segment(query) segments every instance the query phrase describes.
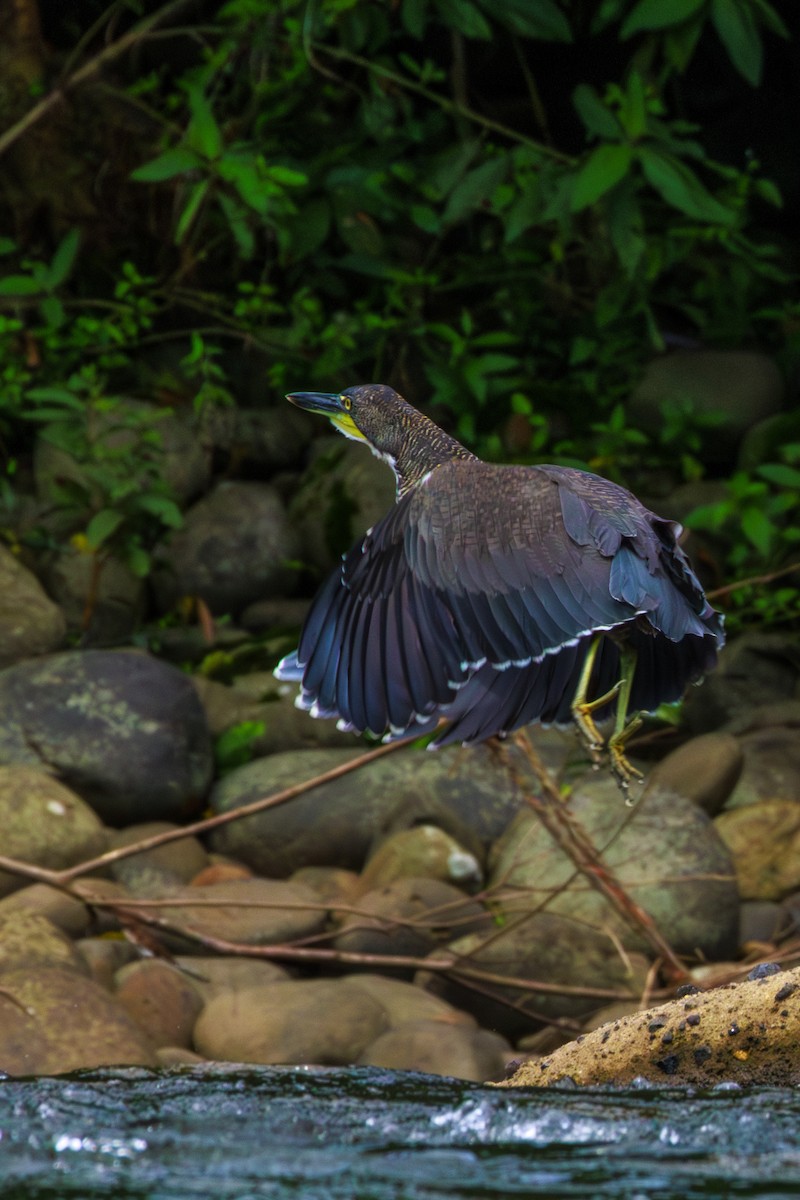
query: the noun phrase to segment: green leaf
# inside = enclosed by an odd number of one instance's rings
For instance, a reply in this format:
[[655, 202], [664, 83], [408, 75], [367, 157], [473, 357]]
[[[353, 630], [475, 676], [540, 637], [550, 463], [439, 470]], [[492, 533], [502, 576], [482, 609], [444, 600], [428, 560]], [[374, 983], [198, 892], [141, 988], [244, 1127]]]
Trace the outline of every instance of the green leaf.
[[499, 4], [494, 0], [483, 0], [483, 6], [501, 25], [522, 36], [548, 41], [572, 42], [572, 35], [569, 23], [560, 8], [551, 0], [503, 0]]
[[146, 493], [137, 497], [137, 506], [142, 510], [160, 519], [162, 523], [173, 528], [180, 528], [183, 523], [183, 519], [181, 511], [177, 504], [168, 497], [150, 493]]
[[763, 478], [779, 487], [794, 490], [800, 489], [800, 470], [784, 464], [765, 464], [757, 468], [757, 473]]
[[297, 187], [306, 185], [308, 182], [308, 177], [305, 173], [280, 164], [268, 166], [265, 171], [265, 176], [274, 182], [284, 187]]
[[427, 0], [402, 0], [401, 13], [402, 24], [408, 33], [416, 40], [420, 40], [424, 37], [427, 20]]
[[77, 254], [80, 239], [78, 229], [72, 229], [64, 237], [55, 251], [47, 272], [47, 286], [54, 290], [66, 279], [70, 272]]
[[706, 0], [639, 0], [621, 27], [620, 36], [623, 40], [636, 33], [669, 28], [683, 23], [704, 7]]
[[751, 543], [764, 557], [768, 556], [771, 549], [776, 527], [760, 507], [745, 507], [741, 515], [741, 528], [745, 535]]
[[123, 514], [118, 511], [110, 509], [104, 509], [94, 515], [87, 526], [86, 531], [87, 541], [91, 549], [98, 549], [120, 526], [124, 519]]
[[174, 237], [174, 245], [181, 245], [190, 229], [211, 185], [211, 179], [207, 178], [195, 184], [190, 191], [188, 199], [179, 218]]
[[15, 252], [17, 248], [16, 242], [12, 239], [4, 236], [0, 236], [0, 256], [1, 256]]
[[714, 26], [734, 66], [745, 79], [754, 87], [758, 86], [761, 80], [763, 60], [763, 48], [759, 31], [750, 5], [739, 0], [712, 0], [711, 15]]
[[460, 220], [489, 199], [497, 186], [505, 176], [507, 171], [507, 162], [505, 158], [493, 158], [485, 161], [465, 175], [463, 179], [454, 187], [448, 199], [443, 218], [446, 223], [452, 223]]
[[177, 147], [163, 153], [154, 159], [131, 172], [130, 178], [137, 182], [161, 182], [198, 168], [202, 165], [199, 156], [189, 149], [184, 147]]
[[735, 215], [711, 195], [692, 170], [675, 157], [642, 145], [636, 152], [647, 180], [668, 204], [696, 220], [717, 224], [730, 225]]
[[192, 86], [187, 89], [191, 118], [186, 135], [186, 140], [189, 147], [207, 160], [213, 161], [219, 158], [223, 147], [223, 138], [209, 101], [200, 86]]
[[489, 40], [492, 34], [491, 27], [478, 8], [468, 0], [435, 0], [435, 5], [444, 24], [454, 29], [470, 39]]
[[37, 295], [42, 293], [44, 289], [42, 283], [28, 275], [8, 275], [0, 279], [0, 296], [8, 296], [8, 297]]
[[772, 32], [785, 39], [789, 39], [790, 35], [788, 30], [782, 19], [772, 5], [766, 0], [753, 0], [754, 7], [758, 10], [761, 22], [764, 26]]
[[570, 204], [571, 211], [577, 213], [590, 206], [618, 183], [628, 172], [632, 159], [632, 148], [627, 144], [618, 143], [599, 146], [593, 151], [576, 176]]
[[139, 578], [144, 578], [149, 574], [151, 567], [151, 557], [141, 546], [133, 544], [125, 548], [125, 561], [132, 572]]
[[781, 192], [772, 180], [766, 179], [758, 179], [755, 184], [755, 191], [764, 201], [778, 208], [783, 208], [783, 198]]
[[[63, 406], [65, 408], [82, 413], [85, 409], [85, 400], [74, 392], [66, 388], [54, 386], [50, 387], [36, 387], [28, 389], [26, 396], [37, 404], [36, 413], [29, 414], [35, 417], [40, 410], [38, 406], [40, 402]], [[62, 416], [66, 415], [62, 411], [57, 415]]]
[[246, 215], [240, 204], [230, 196], [220, 193], [219, 202], [238, 247], [241, 257], [248, 260], [253, 256], [255, 249], [255, 240], [248, 224]]
[[603, 104], [594, 88], [587, 84], [581, 84], [574, 90], [572, 98], [573, 104], [588, 133], [602, 139], [615, 140], [621, 136], [621, 127], [613, 113]]

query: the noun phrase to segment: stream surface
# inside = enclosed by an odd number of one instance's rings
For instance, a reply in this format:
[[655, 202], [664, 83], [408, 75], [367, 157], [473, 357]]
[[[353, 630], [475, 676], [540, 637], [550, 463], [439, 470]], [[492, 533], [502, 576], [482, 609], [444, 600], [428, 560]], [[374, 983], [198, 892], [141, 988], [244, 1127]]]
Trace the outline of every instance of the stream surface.
[[137, 1069], [87, 1071], [66, 1078], [0, 1079], [0, 1197], [4, 1200], [122, 1200], [134, 1197], [150, 1200], [432, 1200], [586, 1197], [620, 1200], [693, 1200], [700, 1197], [800, 1197], [800, 1090], [731, 1088], [695, 1093], [680, 1089], [502, 1090], [417, 1074], [361, 1068], [203, 1068], [156, 1072]]

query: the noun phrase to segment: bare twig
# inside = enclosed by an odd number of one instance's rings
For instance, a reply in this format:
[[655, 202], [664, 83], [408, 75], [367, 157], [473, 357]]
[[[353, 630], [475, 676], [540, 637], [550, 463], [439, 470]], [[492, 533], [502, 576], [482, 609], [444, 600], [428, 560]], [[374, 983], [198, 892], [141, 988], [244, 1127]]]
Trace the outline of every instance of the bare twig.
[[109, 63], [149, 36], [156, 27], [185, 7], [194, 0], [173, 0], [170, 4], [138, 22], [126, 33], [110, 44], [61, 82], [18, 120], [0, 135], [0, 157], [4, 154], [13, 144], [55, 107], [63, 102], [67, 94], [86, 82], [98, 73]]

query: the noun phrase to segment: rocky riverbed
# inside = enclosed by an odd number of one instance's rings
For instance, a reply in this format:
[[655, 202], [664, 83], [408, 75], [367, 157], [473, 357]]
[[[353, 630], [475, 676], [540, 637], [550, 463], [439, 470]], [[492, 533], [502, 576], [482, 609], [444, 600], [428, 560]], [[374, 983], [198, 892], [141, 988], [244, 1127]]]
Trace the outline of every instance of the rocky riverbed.
[[[77, 546], [37, 554], [1, 549], [0, 662], [0, 1069], [13, 1074], [55, 1073], [94, 1065], [198, 1062], [370, 1064], [486, 1080], [503, 1078], [510, 1062], [529, 1061], [513, 1083], [588, 1077], [586, 1059], [613, 1064], [604, 1078], [628, 1078], [619, 1047], [665, 1028], [652, 1006], [673, 1000], [663, 1019], [694, 1031], [694, 1000], [674, 999], [677, 985], [737, 984], [761, 960], [792, 967], [800, 956], [800, 641], [796, 632], [752, 631], [731, 641], [715, 674], [687, 698], [678, 728], [651, 720], [631, 748], [646, 781], [629, 807], [608, 775], [591, 767], [572, 731], [530, 730], [541, 771], [517, 741], [430, 753], [410, 745], [380, 752], [293, 708], [293, 690], [270, 675], [305, 609], [296, 560], [323, 571], [346, 540], [392, 504], [392, 475], [359, 447], [321, 439], [302, 478], [295, 473], [308, 449], [309, 429], [293, 414], [264, 413], [238, 430], [212, 430], [216, 442], [243, 440], [266, 482], [210, 482], [209, 431], [175, 431], [165, 466], [186, 509], [185, 527], [162, 545], [150, 591], [117, 564], [103, 572], [86, 626], [87, 562]], [[30, 496], [17, 509], [19, 545], [52, 500], [52, 476], [67, 469], [43, 441], [39, 445]], [[211, 615], [233, 617], [210, 630], [169, 617], [184, 594], [200, 596]], [[214, 750], [229, 731], [246, 731], [246, 761], [234, 767]], [[604, 887], [560, 827], [589, 838], [611, 887]], [[693, 1082], [720, 1078], [718, 1054], [698, 1062], [692, 1047]], [[764, 1060], [791, 1053], [772, 1025]], [[542, 821], [542, 805], [553, 807], [553, 788], [567, 820]], [[792, 971], [769, 980], [770, 996], [796, 984]], [[731, 1005], [731, 992], [703, 992], [702, 1005]], [[653, 1052], [652, 1076], [659, 1079], [669, 1054]], [[647, 1055], [638, 1054], [634, 1074], [648, 1073]], [[749, 983], [756, 1006], [767, 996]]]

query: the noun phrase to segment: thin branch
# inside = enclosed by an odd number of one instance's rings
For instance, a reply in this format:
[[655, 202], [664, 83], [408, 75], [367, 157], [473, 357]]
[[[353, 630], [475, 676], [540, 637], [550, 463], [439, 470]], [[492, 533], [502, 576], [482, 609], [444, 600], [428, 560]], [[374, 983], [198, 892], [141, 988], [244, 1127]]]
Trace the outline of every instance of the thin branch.
[[524, 732], [517, 738], [517, 743], [526, 755], [533, 773], [541, 787], [543, 794], [540, 798], [524, 788], [526, 799], [552, 837], [592, 885], [639, 935], [646, 939], [667, 968], [672, 982], [684, 981], [688, 976], [686, 968], [657, 928], [651, 917], [629, 896], [624, 887], [603, 861], [588, 836], [567, 808], [541, 759]]
[[164, 831], [58, 871], [36, 866], [0, 854], [0, 868], [22, 876], [59, 887], [82, 875], [91, 873], [127, 857], [188, 836], [203, 834], [222, 825], [285, 803], [314, 788], [333, 781], [407, 744], [409, 739], [380, 746], [307, 780], [233, 810], [200, 820], [188, 825]]
[[783, 577], [800, 571], [800, 562], [796, 562], [773, 572], [759, 576], [754, 576], [743, 579], [707, 592], [706, 594], [709, 599], [718, 599], [743, 588], [757, 586], [771, 583]]
[[317, 53], [353, 63], [407, 91], [417, 94], [455, 117], [460, 117], [515, 143], [525, 145], [536, 150], [543, 156], [567, 164], [574, 164], [574, 158], [542, 142], [524, 135], [510, 127], [482, 115], [467, 105], [452, 100], [405, 76], [401, 75], [380, 63], [344, 49], [321, 43], [312, 43]]
[[0, 136], [0, 157], [34, 125], [65, 100], [67, 94], [93, 77], [109, 63], [129, 50], [139, 42], [146, 39], [154, 28], [195, 0], [173, 0], [170, 4], [134, 25], [128, 32], [106, 47], [52, 90]]

